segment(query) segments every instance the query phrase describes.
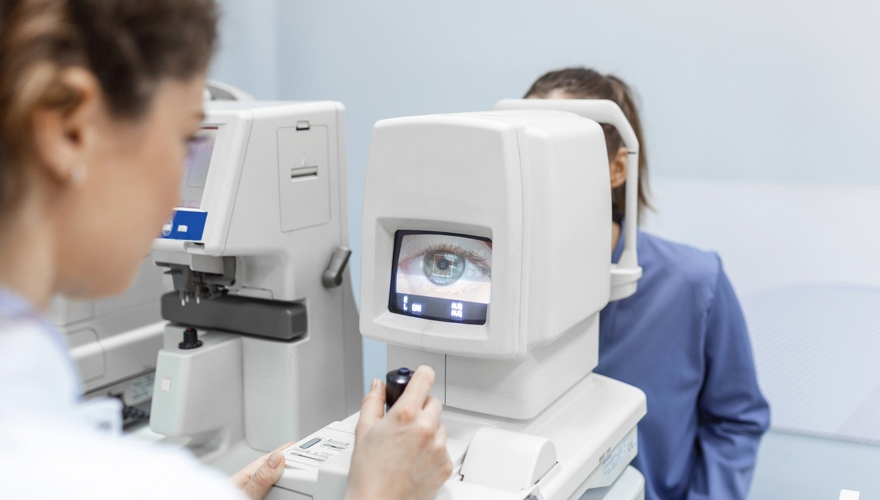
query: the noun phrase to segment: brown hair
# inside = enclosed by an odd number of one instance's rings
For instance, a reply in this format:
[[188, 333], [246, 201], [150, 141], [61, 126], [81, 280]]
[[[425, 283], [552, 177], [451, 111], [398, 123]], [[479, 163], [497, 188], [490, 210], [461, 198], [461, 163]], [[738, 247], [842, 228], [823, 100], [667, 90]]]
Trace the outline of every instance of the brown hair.
[[[536, 80], [524, 97], [546, 98], [555, 90], [560, 90], [573, 98], [588, 99], [609, 99], [618, 104], [631, 125], [640, 144], [638, 200], [640, 221], [645, 208], [652, 208], [647, 198], [650, 192], [649, 188], [646, 149], [634, 93], [626, 83], [614, 75], [603, 75], [592, 69], [576, 67], [548, 72]], [[610, 161], [616, 156], [619, 149], [625, 145], [616, 129], [610, 125], [602, 124], [606, 141], [607, 153]], [[612, 208], [615, 221], [621, 222], [625, 211], [625, 183], [612, 190]]]
[[81, 97], [58, 79], [64, 69], [77, 66], [90, 70], [100, 83], [103, 96], [111, 113], [118, 118], [136, 119], [142, 117], [149, 107], [159, 83], [167, 77], [185, 81], [206, 70], [217, 39], [217, 8], [213, 0], [0, 0], [0, 210], [7, 210], [21, 192], [23, 179], [22, 160], [33, 151], [32, 116], [37, 109], [73, 109]]

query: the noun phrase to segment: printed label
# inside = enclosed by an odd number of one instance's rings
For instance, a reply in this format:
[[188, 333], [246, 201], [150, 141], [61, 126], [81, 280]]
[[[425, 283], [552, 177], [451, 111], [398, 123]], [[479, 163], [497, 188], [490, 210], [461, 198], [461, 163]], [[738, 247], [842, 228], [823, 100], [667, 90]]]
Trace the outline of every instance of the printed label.
[[637, 445], [635, 433], [630, 432], [602, 459], [603, 475], [603, 483], [607, 483], [610, 477], [614, 474], [618, 467], [623, 461]]
[[282, 452], [286, 459], [302, 464], [314, 466], [319, 466], [337, 456], [347, 449], [352, 445], [351, 441], [335, 439], [323, 433], [321, 434], [314, 434], [305, 440], [301, 441]]
[[154, 381], [154, 372], [132, 381], [130, 388], [130, 396], [133, 404], [138, 404], [152, 396]]

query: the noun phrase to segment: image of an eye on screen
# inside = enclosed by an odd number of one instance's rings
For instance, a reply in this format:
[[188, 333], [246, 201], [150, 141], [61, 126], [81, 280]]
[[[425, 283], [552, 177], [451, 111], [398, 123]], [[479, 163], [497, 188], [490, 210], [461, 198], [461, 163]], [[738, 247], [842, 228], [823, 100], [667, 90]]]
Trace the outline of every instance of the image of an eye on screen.
[[396, 238], [395, 255], [392, 283], [391, 311], [401, 314], [444, 321], [484, 324], [491, 294], [492, 243], [489, 239], [460, 235], [428, 232], [398, 231]]

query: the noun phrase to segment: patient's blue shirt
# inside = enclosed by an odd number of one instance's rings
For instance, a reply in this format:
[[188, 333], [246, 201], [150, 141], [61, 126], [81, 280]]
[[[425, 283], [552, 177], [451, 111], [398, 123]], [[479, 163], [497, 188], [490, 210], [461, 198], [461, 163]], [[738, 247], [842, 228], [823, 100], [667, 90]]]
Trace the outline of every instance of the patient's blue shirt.
[[[770, 425], [769, 407], [758, 386], [747, 329], [739, 303], [717, 255], [639, 232], [637, 248], [643, 275], [633, 296], [607, 305], [600, 314], [600, 359], [596, 372], [633, 385], [644, 391], [647, 397], [647, 414], [638, 425], [639, 449], [633, 464], [646, 477], [646, 500], [704, 499], [721, 500], [745, 500], [752, 477], [760, 438]], [[623, 235], [612, 255], [617, 263], [623, 249]]]

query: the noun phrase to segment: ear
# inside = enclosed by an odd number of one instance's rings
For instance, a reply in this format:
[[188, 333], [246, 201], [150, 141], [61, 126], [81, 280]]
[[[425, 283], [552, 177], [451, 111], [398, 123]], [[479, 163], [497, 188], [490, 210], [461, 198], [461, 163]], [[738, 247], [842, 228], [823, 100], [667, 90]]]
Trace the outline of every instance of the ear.
[[610, 162], [609, 169], [610, 167], [610, 174], [611, 188], [613, 189], [618, 187], [626, 181], [627, 173], [627, 151], [625, 147], [620, 147], [617, 152]]
[[73, 105], [67, 106], [50, 107], [37, 109], [34, 114], [33, 122], [36, 151], [40, 166], [48, 176], [63, 184], [77, 182], [84, 177], [91, 133], [101, 115], [102, 105], [100, 84], [92, 73], [86, 69], [74, 67], [63, 70], [59, 78], [60, 82], [72, 96]]

